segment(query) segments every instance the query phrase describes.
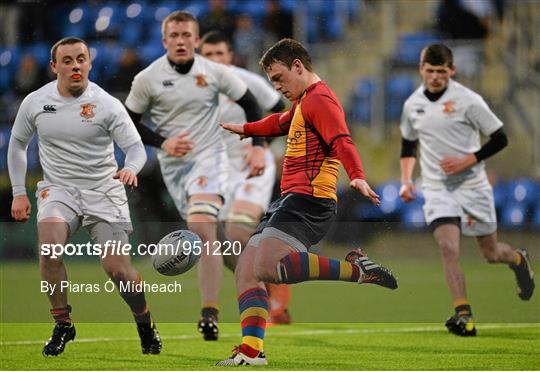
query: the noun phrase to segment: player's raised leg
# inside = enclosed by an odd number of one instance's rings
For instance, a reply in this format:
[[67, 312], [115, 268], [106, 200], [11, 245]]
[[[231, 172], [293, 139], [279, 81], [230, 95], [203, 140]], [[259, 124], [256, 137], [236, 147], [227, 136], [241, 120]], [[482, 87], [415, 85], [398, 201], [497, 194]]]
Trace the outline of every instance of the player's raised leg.
[[223, 259], [220, 252], [214, 253], [216, 247], [214, 243], [217, 241], [217, 217], [222, 204], [222, 200], [220, 196], [213, 194], [198, 194], [190, 196], [187, 221], [189, 229], [198, 235], [201, 239], [203, 243], [202, 254], [198, 266], [198, 277], [201, 299], [201, 319], [198, 325], [198, 329], [202, 333], [205, 340], [217, 340], [218, 336], [218, 313], [219, 293], [221, 286], [223, 274]]
[[528, 300], [532, 297], [535, 287], [534, 278], [534, 274], [528, 258], [528, 252], [524, 249], [514, 250], [509, 244], [497, 241], [497, 232], [491, 234], [477, 237], [477, 241], [486, 259], [490, 263], [506, 263], [514, 271], [517, 283], [518, 295], [522, 300]]
[[[331, 280], [378, 284], [393, 289], [397, 288], [397, 282], [389, 270], [369, 260], [365, 254], [359, 250], [354, 250], [347, 255], [347, 259], [342, 261], [312, 254], [307, 252], [305, 247], [294, 246], [288, 243], [297, 239], [274, 228], [264, 229], [262, 234], [254, 235], [240, 258], [235, 275], [242, 329], [242, 344], [235, 349], [231, 357], [217, 364], [221, 366], [232, 365], [266, 365], [267, 361], [263, 350], [265, 329], [268, 316], [268, 295], [263, 283], [285, 283], [290, 284], [313, 280]], [[279, 238], [269, 236], [273, 234], [279, 234]]]
[[[142, 280], [141, 276], [131, 263], [130, 255], [116, 254], [120, 252], [111, 252], [101, 259], [103, 268], [109, 277], [116, 285], [122, 298], [130, 308], [137, 326], [138, 333], [141, 341], [142, 354], [159, 354], [162, 346], [160, 337], [148, 307], [144, 292], [137, 290], [136, 284], [140, 283]], [[127, 233], [121, 227], [116, 224], [103, 221], [91, 225], [88, 229], [92, 239], [103, 247], [108, 242], [112, 242], [117, 246], [122, 246], [129, 242]]]
[[63, 259], [61, 256], [53, 258], [51, 254], [45, 254], [41, 248], [45, 245], [55, 245], [64, 246], [68, 239], [69, 235], [69, 225], [63, 218], [57, 217], [46, 217], [38, 223], [38, 238], [40, 250], [39, 255], [41, 279], [49, 284], [49, 288], [54, 288], [47, 292], [48, 298], [51, 305], [51, 314], [55, 321], [55, 326], [52, 335], [43, 348], [42, 352], [44, 356], [57, 356], [63, 352], [67, 343], [75, 338], [76, 331], [70, 316], [71, 308], [68, 304], [67, 295], [66, 291], [61, 290], [61, 281], [67, 281], [67, 274]]

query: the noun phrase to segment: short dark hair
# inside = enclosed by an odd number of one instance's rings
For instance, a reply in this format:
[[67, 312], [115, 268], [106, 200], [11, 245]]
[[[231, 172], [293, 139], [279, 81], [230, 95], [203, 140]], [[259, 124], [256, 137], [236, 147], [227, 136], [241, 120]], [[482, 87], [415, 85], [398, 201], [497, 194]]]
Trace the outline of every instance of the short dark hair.
[[421, 59], [420, 64], [427, 63], [436, 66], [440, 66], [445, 65], [452, 68], [453, 62], [453, 56], [452, 52], [450, 48], [443, 44], [432, 44], [427, 46], [422, 50], [421, 55]]
[[271, 64], [277, 62], [285, 64], [290, 69], [294, 60], [299, 59], [308, 71], [312, 71], [313, 69], [310, 55], [301, 43], [293, 39], [286, 38], [279, 41], [267, 50], [261, 58], [259, 63], [264, 70], [266, 71]]
[[220, 31], [214, 30], [215, 31], [210, 31], [208, 32], [202, 37], [200, 45], [201, 47], [205, 44], [218, 44], [222, 42], [226, 43], [230, 51], [231, 49], [232, 51], [232, 44], [230, 40], [224, 33]]
[[161, 28], [162, 30], [162, 35], [165, 36], [166, 27], [169, 22], [192, 22], [196, 25], [197, 31], [197, 35], [199, 31], [199, 25], [197, 20], [195, 16], [192, 14], [186, 11], [174, 11], [168, 15], [163, 19]]
[[52, 47], [50, 53], [51, 61], [56, 64], [56, 53], [59, 46], [64, 45], [71, 45], [75, 44], [80, 43], [84, 44], [90, 55], [89, 47], [87, 43], [83, 39], [76, 37], [65, 37], [55, 43]]

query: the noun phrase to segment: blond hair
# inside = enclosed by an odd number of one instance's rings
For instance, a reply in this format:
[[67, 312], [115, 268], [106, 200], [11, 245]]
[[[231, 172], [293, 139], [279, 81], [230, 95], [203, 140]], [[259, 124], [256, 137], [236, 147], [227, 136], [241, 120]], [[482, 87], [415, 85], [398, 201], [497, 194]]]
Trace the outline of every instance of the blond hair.
[[191, 13], [184, 11], [174, 11], [164, 18], [162, 22], [162, 36], [165, 37], [166, 29], [168, 23], [173, 22], [193, 22], [196, 26], [196, 31], [198, 36], [199, 31], [199, 27], [197, 19]]

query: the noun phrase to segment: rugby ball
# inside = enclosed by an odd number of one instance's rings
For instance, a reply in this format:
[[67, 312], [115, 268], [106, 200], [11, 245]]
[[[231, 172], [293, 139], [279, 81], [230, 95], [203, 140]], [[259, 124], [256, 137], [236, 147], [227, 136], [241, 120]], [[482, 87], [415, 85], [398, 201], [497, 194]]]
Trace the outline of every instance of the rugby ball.
[[198, 262], [202, 251], [202, 242], [199, 236], [191, 231], [187, 230], [178, 230], [168, 234], [159, 241], [154, 252], [152, 260], [154, 269], [163, 275], [170, 276], [178, 275], [186, 272]]

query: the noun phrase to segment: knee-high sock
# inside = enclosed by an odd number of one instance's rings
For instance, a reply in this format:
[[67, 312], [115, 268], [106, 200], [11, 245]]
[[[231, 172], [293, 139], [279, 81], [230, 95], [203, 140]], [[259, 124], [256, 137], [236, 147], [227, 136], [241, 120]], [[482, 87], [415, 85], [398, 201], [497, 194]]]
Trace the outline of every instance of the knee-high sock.
[[[151, 317], [147, 305], [144, 292], [140, 290], [140, 292], [134, 290], [128, 292], [124, 291], [120, 291], [121, 296], [130, 308], [137, 323], [151, 323]], [[143, 282], [141, 277], [139, 274], [138, 279], [136, 284]]]
[[314, 280], [328, 280], [358, 282], [360, 274], [360, 268], [356, 265], [349, 262], [334, 259], [305, 252], [294, 252], [282, 258], [278, 265], [278, 273], [280, 283], [285, 283], [289, 284]]
[[242, 331], [242, 344], [240, 347], [240, 351], [249, 357], [255, 358], [263, 348], [266, 324], [266, 320], [268, 316], [268, 296], [266, 290], [256, 287], [247, 290], [238, 297], [239, 306]]

